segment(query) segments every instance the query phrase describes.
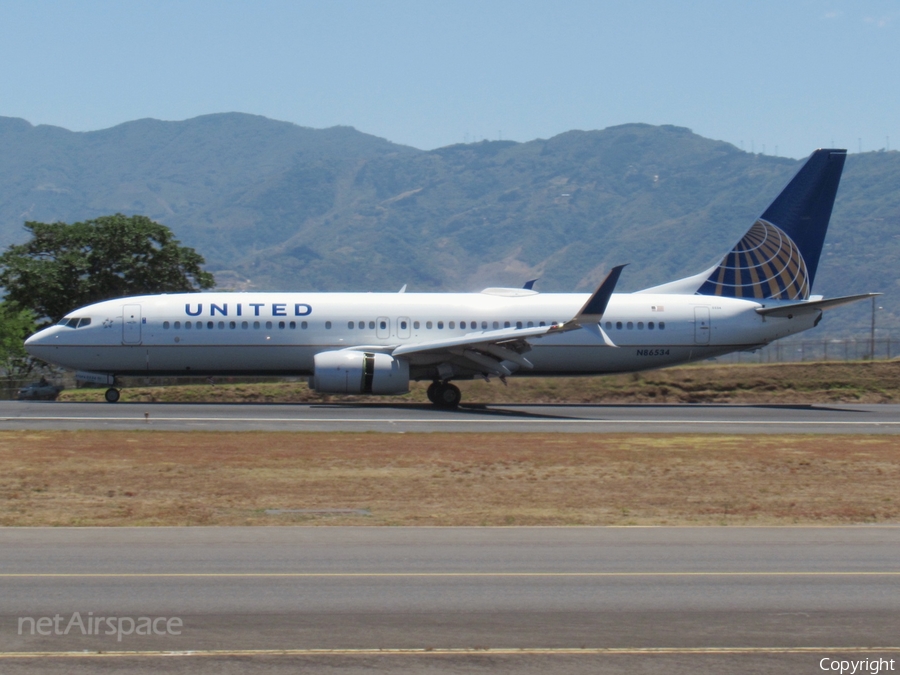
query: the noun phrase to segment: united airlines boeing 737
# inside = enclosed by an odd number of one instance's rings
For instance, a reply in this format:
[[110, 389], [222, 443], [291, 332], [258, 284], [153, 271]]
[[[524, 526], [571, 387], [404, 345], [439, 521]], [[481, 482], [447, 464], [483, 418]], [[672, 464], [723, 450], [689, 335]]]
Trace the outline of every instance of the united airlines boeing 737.
[[408, 391], [410, 380], [431, 380], [428, 398], [438, 406], [456, 407], [461, 393], [451, 381], [517, 375], [557, 376], [620, 373], [688, 363], [736, 351], [753, 350], [818, 325], [824, 310], [872, 296], [868, 294], [825, 299], [810, 295], [847, 151], [825, 149], [816, 151], [720, 263], [694, 276], [629, 294], [612, 293], [624, 266], [615, 267], [593, 294], [539, 293], [530, 288], [489, 288], [479, 293], [202, 293], [143, 296], [108, 300], [79, 309], [25, 341], [29, 353], [45, 361], [76, 370], [80, 379], [110, 385], [105, 400], [118, 401], [117, 376], [252, 375], [307, 376], [315, 391], [342, 394], [400, 394]]

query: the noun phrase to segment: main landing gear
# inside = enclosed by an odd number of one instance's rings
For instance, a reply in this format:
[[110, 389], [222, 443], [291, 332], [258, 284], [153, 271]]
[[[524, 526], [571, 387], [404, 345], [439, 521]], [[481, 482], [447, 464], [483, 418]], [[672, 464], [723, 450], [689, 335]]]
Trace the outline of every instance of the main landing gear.
[[461, 393], [458, 387], [448, 382], [435, 381], [427, 388], [427, 396], [430, 401], [438, 407], [450, 409], [454, 409], [458, 407], [461, 399]]
[[110, 388], [106, 390], [104, 396], [105, 400], [109, 403], [115, 403], [119, 401], [120, 397], [120, 391], [115, 388]]

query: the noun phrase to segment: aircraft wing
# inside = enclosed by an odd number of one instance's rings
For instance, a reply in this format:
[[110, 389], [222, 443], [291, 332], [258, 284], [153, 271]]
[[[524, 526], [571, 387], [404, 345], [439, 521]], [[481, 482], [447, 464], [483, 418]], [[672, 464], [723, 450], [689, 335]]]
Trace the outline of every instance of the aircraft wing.
[[785, 305], [780, 305], [769, 307], [761, 307], [756, 309], [757, 313], [763, 316], [788, 317], [788, 315], [798, 315], [836, 307], [881, 295], [881, 293], [868, 293], [859, 295], [845, 296], [813, 301], [807, 301]]
[[549, 334], [584, 328], [600, 339], [603, 346], [616, 347], [600, 326], [599, 322], [613, 292], [624, 265], [613, 269], [575, 317], [567, 321], [546, 326], [526, 328], [506, 328], [497, 330], [473, 332], [459, 337], [400, 346], [391, 351], [393, 356], [420, 354], [440, 355], [458, 361], [462, 359], [473, 369], [501, 376], [509, 375], [513, 371], [502, 362], [507, 362], [530, 370], [534, 365], [522, 355], [531, 349], [528, 338], [536, 339]]

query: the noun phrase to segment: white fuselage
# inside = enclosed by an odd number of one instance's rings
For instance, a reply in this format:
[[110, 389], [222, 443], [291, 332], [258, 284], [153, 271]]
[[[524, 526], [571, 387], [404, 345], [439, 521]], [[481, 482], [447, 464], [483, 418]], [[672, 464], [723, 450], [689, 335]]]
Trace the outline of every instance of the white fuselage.
[[[576, 314], [589, 295], [502, 291], [462, 294], [414, 293], [204, 293], [143, 296], [101, 302], [70, 313], [66, 319], [79, 319], [78, 326], [55, 324], [27, 340], [28, 352], [46, 361], [77, 370], [118, 375], [312, 375], [316, 353], [362, 347], [367, 350], [388, 353], [402, 345], [430, 342], [504, 328], [526, 328], [565, 322]], [[583, 375], [633, 371], [670, 366], [755, 347], [814, 326], [818, 312], [792, 318], [762, 317], [756, 311], [761, 301], [709, 296], [638, 293], [613, 295], [600, 324], [617, 348], [607, 347], [588, 331], [579, 329], [531, 339], [527, 358], [535, 368], [517, 372], [523, 375]], [[422, 379], [443, 357], [426, 352], [409, 354], [411, 379]]]

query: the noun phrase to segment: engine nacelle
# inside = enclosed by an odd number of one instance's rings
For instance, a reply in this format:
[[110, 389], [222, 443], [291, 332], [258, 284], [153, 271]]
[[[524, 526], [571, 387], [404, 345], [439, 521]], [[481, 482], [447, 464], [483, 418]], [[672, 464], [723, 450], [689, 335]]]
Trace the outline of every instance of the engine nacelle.
[[314, 357], [314, 375], [312, 379], [312, 388], [319, 392], [326, 393], [353, 394], [401, 394], [409, 391], [409, 362], [386, 354], [344, 350], [318, 353]]

